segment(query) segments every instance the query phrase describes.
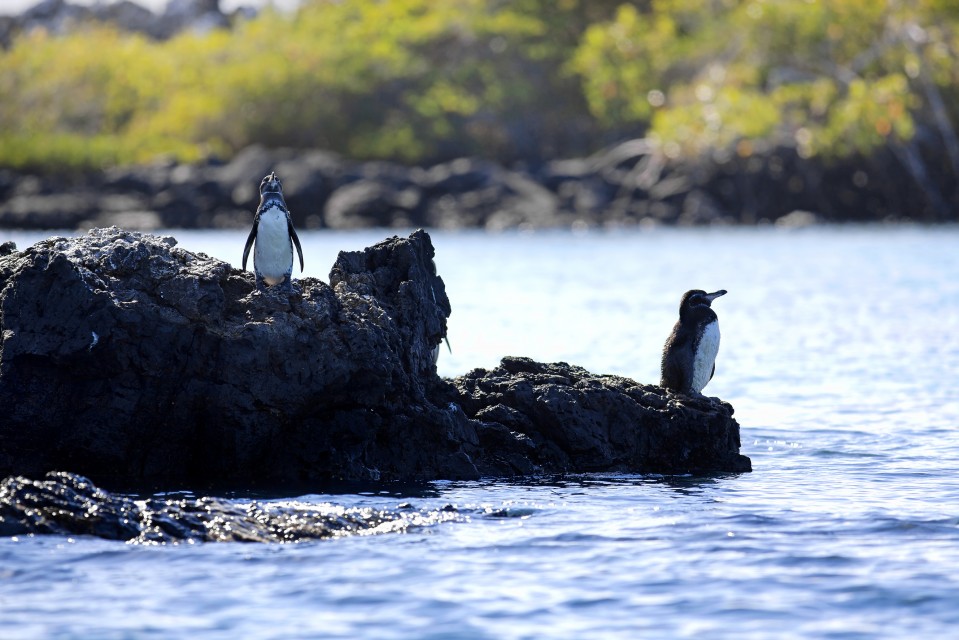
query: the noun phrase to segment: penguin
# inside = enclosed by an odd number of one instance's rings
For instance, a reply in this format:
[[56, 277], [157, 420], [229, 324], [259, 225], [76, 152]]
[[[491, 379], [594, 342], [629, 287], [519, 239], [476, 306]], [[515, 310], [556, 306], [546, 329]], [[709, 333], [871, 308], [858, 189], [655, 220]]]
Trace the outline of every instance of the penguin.
[[[434, 365], [437, 364], [440, 352], [440, 345], [439, 343], [434, 346], [432, 353], [432, 360]], [[451, 347], [447, 336], [444, 333], [443, 338], [450, 353], [451, 353]], [[431, 287], [431, 293], [434, 303], [437, 303], [435, 288]], [[433, 275], [436, 276], [436, 270], [435, 263], [433, 263]]]
[[720, 342], [720, 334], [717, 315], [711, 308], [711, 302], [728, 292], [722, 289], [711, 294], [701, 290], [690, 290], [683, 295], [679, 312], [679, 318], [664, 346], [661, 364], [661, 387], [688, 395], [701, 395], [702, 390], [711, 379], [715, 371], [715, 361]]
[[[432, 356], [433, 364], [435, 365], [437, 364], [440, 352], [440, 343], [434, 346], [432, 352]], [[451, 347], [447, 337], [445, 335], [443, 338], [450, 353], [451, 353]]]
[[254, 270], [257, 290], [264, 291], [264, 284], [271, 286], [283, 283], [286, 293], [292, 292], [293, 244], [296, 248], [302, 273], [304, 264], [301, 245], [292, 222], [291, 216], [282, 194], [282, 185], [274, 171], [262, 179], [259, 189], [261, 198], [254, 219], [252, 228], [245, 245], [242, 261], [242, 267], [245, 271], [251, 248], [255, 241], [254, 262]]

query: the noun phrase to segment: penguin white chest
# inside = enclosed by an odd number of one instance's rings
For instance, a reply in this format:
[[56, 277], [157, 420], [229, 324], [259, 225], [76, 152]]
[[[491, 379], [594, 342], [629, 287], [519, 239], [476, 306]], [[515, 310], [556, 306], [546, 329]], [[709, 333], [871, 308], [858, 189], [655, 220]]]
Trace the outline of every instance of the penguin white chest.
[[271, 207], [261, 212], [256, 234], [254, 254], [254, 266], [266, 284], [271, 285], [279, 284], [292, 272], [293, 256], [293, 250], [285, 211], [277, 207]]
[[705, 326], [693, 356], [693, 367], [691, 387], [694, 392], [700, 393], [709, 381], [712, 375], [720, 342], [719, 322], [714, 320]]

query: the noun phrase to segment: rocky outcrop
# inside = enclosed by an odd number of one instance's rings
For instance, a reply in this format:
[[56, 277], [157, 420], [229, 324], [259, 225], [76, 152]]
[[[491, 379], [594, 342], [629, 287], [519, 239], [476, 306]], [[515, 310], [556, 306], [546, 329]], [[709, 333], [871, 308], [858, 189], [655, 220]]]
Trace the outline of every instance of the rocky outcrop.
[[[333, 268], [329, 284], [312, 279], [298, 280], [294, 297], [254, 292], [252, 274], [239, 272], [224, 262], [175, 248], [175, 240], [107, 228], [76, 239], [52, 239], [0, 258], [0, 311], [3, 315], [3, 339], [0, 357], [0, 474], [66, 469], [113, 482], [179, 480], [288, 480], [326, 478], [375, 478], [380, 472], [364, 464], [382, 465], [387, 476], [401, 476], [411, 470], [385, 460], [399, 432], [378, 433], [385, 424], [415, 420], [412, 410], [423, 404], [428, 381], [435, 373], [431, 350], [443, 337], [449, 306], [441, 279], [435, 275], [429, 238], [423, 231], [403, 240], [394, 238], [360, 253], [342, 253]], [[462, 475], [439, 459], [426, 474]], [[364, 448], [375, 442], [378, 448], [364, 457]]]
[[261, 542], [286, 543], [340, 536], [404, 531], [464, 517], [462, 513], [450, 505], [430, 510], [417, 509], [407, 502], [393, 510], [366, 508], [343, 508], [332, 505], [307, 505], [289, 501], [280, 504], [204, 497], [155, 497], [136, 501], [123, 495], [104, 491], [82, 476], [55, 471], [38, 480], [12, 476], [0, 482], [0, 537], [30, 534], [87, 535], [142, 544], [174, 544], [184, 542]]
[[478, 370], [452, 381], [437, 378], [432, 352], [444, 337], [451, 308], [442, 279], [436, 274], [430, 237], [420, 230], [405, 238], [393, 237], [363, 251], [340, 253], [326, 283], [310, 278], [295, 281], [294, 295], [255, 291], [253, 277], [221, 261], [177, 248], [175, 239], [112, 229], [96, 229], [78, 239], [52, 238], [20, 252], [7, 243], [0, 250], [0, 476], [66, 470], [112, 486], [211, 484], [238, 486], [359, 481], [413, 480], [593, 471], [681, 473], [749, 470], [749, 459], [739, 455], [739, 429], [729, 405], [713, 399], [678, 396], [621, 378], [594, 375], [564, 363], [544, 364], [509, 357], [494, 371]]
[[740, 444], [739, 424], [732, 418], [734, 407], [718, 399], [675, 394], [655, 385], [643, 384], [618, 376], [593, 374], [580, 367], [562, 363], [543, 364], [526, 358], [506, 357], [493, 371], [478, 369], [449, 382], [446, 398], [479, 423], [477, 431], [484, 454], [523, 475], [547, 469], [574, 469], [578, 471], [642, 471], [672, 474], [690, 472], [750, 471], [750, 459], [739, 454]]

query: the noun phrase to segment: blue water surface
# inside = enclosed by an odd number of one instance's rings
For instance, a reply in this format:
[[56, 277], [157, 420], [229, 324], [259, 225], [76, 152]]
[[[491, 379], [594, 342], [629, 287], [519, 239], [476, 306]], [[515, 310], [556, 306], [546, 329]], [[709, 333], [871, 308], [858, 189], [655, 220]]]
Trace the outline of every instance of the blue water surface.
[[[375, 533], [286, 545], [222, 543], [140, 546], [89, 538], [43, 537], [0, 538], [0, 638], [635, 638], [864, 638], [953, 637], [959, 628], [959, 231], [955, 227], [816, 227], [802, 230], [740, 229], [500, 233], [432, 231], [437, 265], [454, 308], [448, 327], [452, 353], [441, 353], [439, 374], [453, 377], [476, 367], [493, 367], [504, 354], [575, 363], [594, 371], [657, 382], [660, 349], [675, 319], [681, 294], [689, 288], [730, 291], [715, 303], [723, 334], [715, 378], [704, 391], [733, 403], [742, 429], [742, 452], [753, 459], [754, 473], [700, 478], [596, 475], [514, 481], [437, 482], [415, 487], [386, 486], [362, 493], [259, 497], [266, 500], [330, 506], [394, 508], [409, 502], [425, 517]], [[308, 275], [325, 279], [338, 250], [358, 250], [394, 232], [301, 232]], [[181, 246], [239, 264], [246, 232], [174, 232]], [[4, 233], [22, 248], [47, 234]]]

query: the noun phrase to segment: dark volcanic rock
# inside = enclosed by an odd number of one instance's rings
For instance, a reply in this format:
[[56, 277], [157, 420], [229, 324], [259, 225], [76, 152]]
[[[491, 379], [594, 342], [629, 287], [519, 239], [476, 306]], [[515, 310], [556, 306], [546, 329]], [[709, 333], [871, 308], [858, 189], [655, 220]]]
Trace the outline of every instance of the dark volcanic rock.
[[[0, 258], [0, 308], [3, 334], [0, 362], [0, 474], [69, 469], [102, 481], [308, 479], [402, 477], [415, 475], [415, 467], [395, 467], [396, 456], [379, 453], [407, 447], [387, 425], [414, 423], [434, 368], [431, 351], [441, 341], [449, 308], [441, 278], [436, 277], [428, 235], [419, 231], [406, 240], [390, 239], [361, 253], [341, 253], [328, 284], [311, 279], [297, 280], [299, 293], [290, 298], [254, 292], [252, 274], [239, 272], [223, 262], [176, 248], [175, 240], [102, 228], [78, 239], [52, 239]], [[422, 475], [462, 475], [458, 458], [451, 467], [441, 450], [407, 452], [412, 458], [436, 458]]]
[[409, 508], [393, 510], [307, 506], [288, 503], [278, 505], [253, 501], [246, 503], [209, 498], [152, 498], [140, 501], [99, 489], [85, 477], [63, 472], [53, 472], [38, 481], [12, 476], [0, 482], [0, 536], [31, 534], [90, 535], [110, 539], [149, 544], [177, 543], [183, 541], [246, 542], [292, 542], [346, 535], [405, 530], [463, 517], [454, 509], [424, 511]]
[[296, 281], [295, 295], [255, 292], [253, 277], [221, 261], [175, 248], [176, 240], [113, 229], [97, 229], [78, 239], [51, 238], [21, 252], [6, 244], [0, 252], [0, 475], [69, 470], [112, 485], [195, 483], [232, 484], [429, 479], [593, 471], [682, 473], [749, 470], [749, 459], [739, 455], [739, 428], [728, 405], [717, 400], [669, 395], [660, 388], [608, 376], [595, 376], [577, 367], [510, 358], [492, 372], [478, 370], [450, 382], [438, 379], [431, 353], [444, 337], [450, 306], [442, 279], [436, 275], [429, 235], [419, 230], [405, 239], [393, 237], [361, 252], [340, 253], [327, 284], [310, 278]]
[[[353, 162], [331, 152], [253, 145], [239, 152], [227, 164], [214, 160], [188, 166], [166, 162], [96, 171], [81, 175], [31, 175], [0, 169], [0, 228], [60, 229], [115, 225], [142, 230], [165, 228], [249, 228], [258, 201], [257, 178], [274, 170], [283, 180], [286, 199], [296, 228], [426, 227], [445, 228], [562, 228], [779, 223], [783, 225], [808, 224], [811, 217], [793, 212], [814, 212], [815, 221], [902, 219], [903, 211], [929, 222], [953, 219], [954, 213], [911, 208], [910, 202], [925, 201], [895, 181], [875, 179], [853, 166], [816, 167], [789, 150], [769, 150], [768, 163], [756, 158], [701, 159], [693, 164], [670, 160], [648, 140], [631, 140], [586, 158], [551, 161], [534, 167], [510, 169], [478, 158], [462, 158], [428, 167], [410, 167], [383, 161]], [[835, 197], [846, 203], [828, 204]]]
[[499, 458], [510, 463], [518, 473], [529, 473], [538, 469], [565, 469], [583, 471], [641, 471], [671, 474], [750, 470], [750, 459], [739, 454], [740, 443], [739, 424], [732, 418], [733, 406], [715, 399], [674, 394], [656, 385], [643, 385], [622, 377], [593, 374], [581, 368], [563, 363], [542, 364], [526, 358], [508, 357], [493, 371], [479, 369], [452, 381], [449, 399], [459, 403], [466, 415], [480, 421], [479, 437], [488, 457]]
[[420, 173], [418, 181], [427, 201], [424, 222], [427, 226], [442, 228], [484, 227], [495, 230], [517, 227], [548, 227], [563, 226], [564, 221], [559, 215], [556, 198], [550, 191], [521, 173], [510, 171], [494, 163], [471, 158], [462, 158], [436, 166]]
[[327, 202], [324, 217], [325, 225], [330, 228], [341, 229], [399, 226], [414, 226], [416, 216], [414, 212], [420, 200], [418, 192], [413, 187], [401, 190], [375, 180], [363, 179], [344, 186], [335, 191]]

